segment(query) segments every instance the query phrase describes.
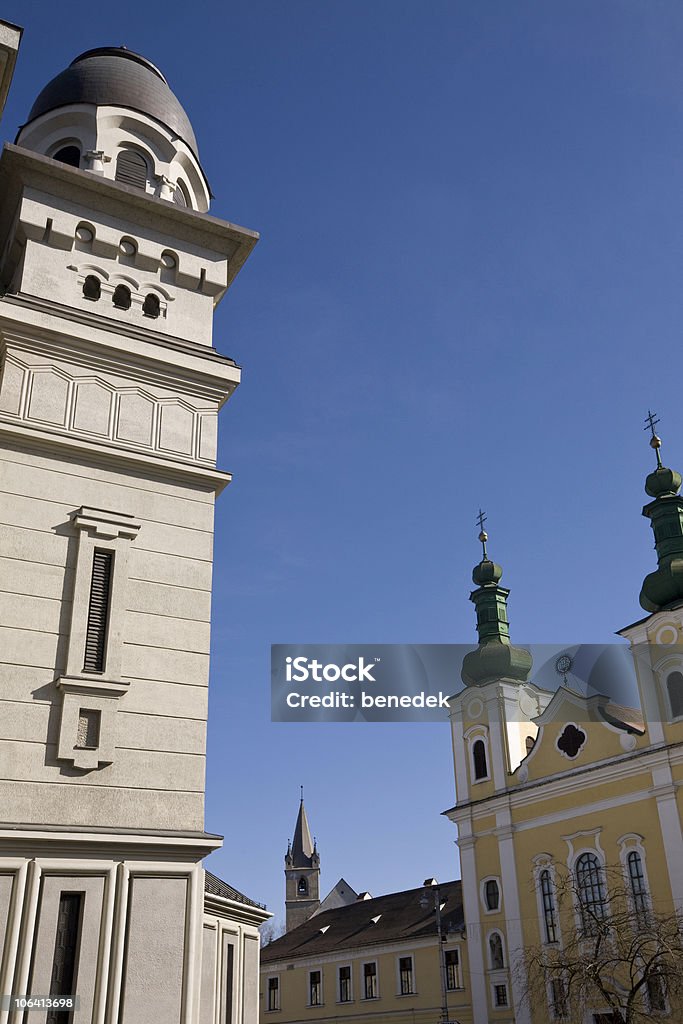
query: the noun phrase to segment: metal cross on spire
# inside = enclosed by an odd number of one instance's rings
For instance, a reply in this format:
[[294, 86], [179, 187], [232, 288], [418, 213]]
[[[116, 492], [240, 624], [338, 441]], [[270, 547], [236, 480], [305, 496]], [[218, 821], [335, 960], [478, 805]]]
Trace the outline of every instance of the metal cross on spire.
[[486, 515], [480, 508], [477, 517], [477, 523], [480, 529], [478, 540], [482, 543], [483, 551], [483, 560], [487, 560], [488, 556], [486, 546], [486, 542], [488, 539], [488, 535], [484, 529], [484, 524], [487, 519]]
[[660, 453], [661, 443], [661, 438], [656, 434], [655, 427], [660, 421], [656, 413], [648, 409], [648, 415], [645, 420], [645, 430], [651, 430], [650, 446], [654, 449], [657, 461], [657, 469], [662, 468], [662, 462]]

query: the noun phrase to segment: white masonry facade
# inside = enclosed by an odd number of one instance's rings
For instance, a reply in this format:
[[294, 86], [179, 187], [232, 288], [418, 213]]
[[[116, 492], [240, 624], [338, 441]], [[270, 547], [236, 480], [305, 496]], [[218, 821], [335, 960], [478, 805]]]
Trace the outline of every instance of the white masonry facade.
[[[156, 67], [122, 47], [85, 53], [44, 88], [13, 145], [4, 145], [0, 167], [0, 994], [79, 995], [75, 1012], [31, 1011], [31, 1024], [256, 1024], [258, 996], [258, 926], [269, 914], [203, 869], [201, 861], [223, 841], [203, 831], [214, 501], [230, 477], [216, 468], [217, 414], [239, 383], [239, 367], [212, 346], [213, 312], [257, 240], [256, 234], [207, 215], [210, 194], [188, 118]], [[0, 103], [6, 94], [21, 33], [0, 22]], [[30, 1017], [5, 1002], [0, 1008], [0, 1024], [19, 1024]]]

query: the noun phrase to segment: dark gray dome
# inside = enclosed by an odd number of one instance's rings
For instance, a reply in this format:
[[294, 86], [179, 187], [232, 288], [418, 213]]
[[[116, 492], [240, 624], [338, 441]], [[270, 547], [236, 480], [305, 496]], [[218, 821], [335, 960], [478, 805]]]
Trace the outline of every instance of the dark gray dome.
[[36, 99], [28, 117], [29, 122], [50, 111], [63, 106], [80, 103], [126, 107], [148, 115], [168, 127], [198, 154], [196, 139], [189, 118], [160, 71], [147, 59], [123, 47], [109, 47], [89, 50], [77, 57], [70, 65], [47, 84]]

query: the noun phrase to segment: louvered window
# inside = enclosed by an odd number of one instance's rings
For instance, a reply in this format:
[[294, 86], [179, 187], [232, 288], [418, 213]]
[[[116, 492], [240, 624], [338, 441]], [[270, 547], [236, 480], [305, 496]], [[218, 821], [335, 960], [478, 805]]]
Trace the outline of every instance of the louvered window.
[[85, 645], [83, 672], [103, 672], [105, 664], [105, 652], [110, 603], [113, 560], [113, 552], [94, 550]]
[[123, 150], [118, 154], [116, 165], [115, 180], [146, 191], [148, 171], [147, 163], [144, 157], [134, 150]]
[[184, 188], [179, 181], [176, 185], [173, 195], [173, 202], [177, 205], [183, 207], [188, 207], [188, 203]]
[[[50, 989], [50, 996], [55, 997], [73, 995], [76, 977], [82, 910], [84, 893], [64, 892], [60, 896]], [[69, 1010], [60, 1010], [50, 1009], [46, 1017], [46, 1024], [66, 1024], [72, 1016]]]

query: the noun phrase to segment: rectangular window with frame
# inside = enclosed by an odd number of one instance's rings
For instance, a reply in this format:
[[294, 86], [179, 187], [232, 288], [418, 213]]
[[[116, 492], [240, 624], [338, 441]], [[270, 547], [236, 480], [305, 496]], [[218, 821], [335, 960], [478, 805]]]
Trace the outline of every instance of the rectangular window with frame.
[[371, 999], [377, 998], [378, 989], [377, 982], [377, 966], [376, 962], [370, 962], [363, 965], [364, 993], [364, 999]]
[[317, 1006], [322, 1005], [322, 979], [320, 970], [309, 971], [309, 1006]]
[[[50, 996], [55, 997], [73, 995], [77, 978], [80, 949], [81, 920], [85, 894], [81, 892], [63, 892], [60, 896], [57, 919], [57, 926], [50, 986]], [[73, 1011], [49, 1009], [45, 1019], [47, 1024], [70, 1024], [73, 1018]]]
[[504, 984], [499, 984], [494, 986], [494, 1003], [496, 1007], [508, 1007], [508, 1001], [507, 986]]
[[413, 956], [399, 957], [400, 994], [403, 995], [414, 994], [413, 971]]
[[562, 1020], [566, 1019], [568, 1012], [567, 990], [563, 978], [556, 978], [551, 980], [550, 984], [551, 994], [551, 1004], [553, 1019]]
[[112, 551], [94, 549], [85, 640], [83, 672], [90, 673], [103, 673], [105, 669], [107, 632], [109, 619], [114, 555]]
[[345, 965], [339, 968], [339, 1002], [349, 1002], [352, 1000], [351, 987], [351, 965]]
[[446, 987], [450, 992], [461, 988], [459, 950], [455, 949], [448, 949], [444, 951], [444, 960], [446, 979]]
[[267, 1009], [271, 1011], [280, 1009], [279, 994], [279, 977], [269, 977], [267, 981]]

